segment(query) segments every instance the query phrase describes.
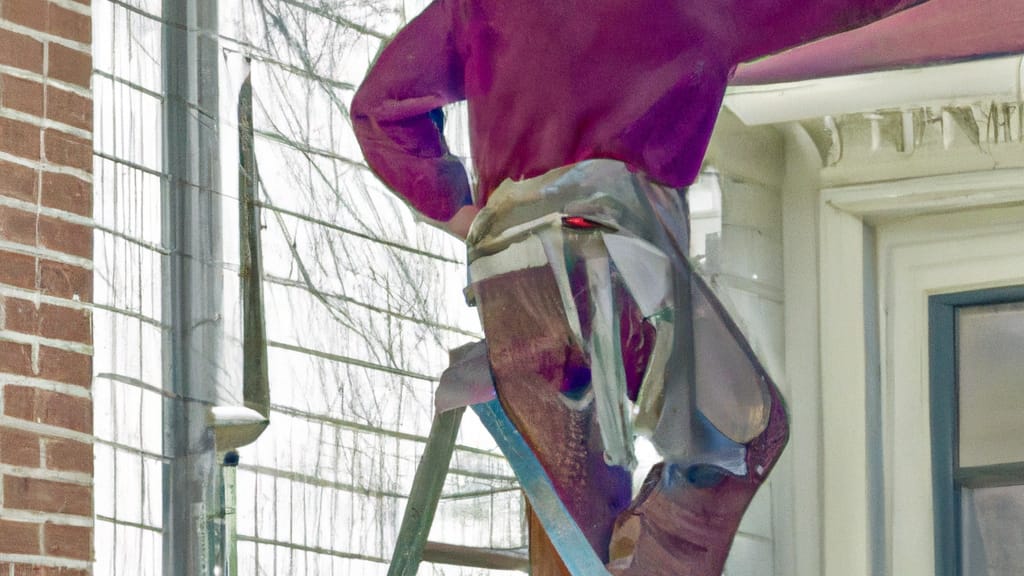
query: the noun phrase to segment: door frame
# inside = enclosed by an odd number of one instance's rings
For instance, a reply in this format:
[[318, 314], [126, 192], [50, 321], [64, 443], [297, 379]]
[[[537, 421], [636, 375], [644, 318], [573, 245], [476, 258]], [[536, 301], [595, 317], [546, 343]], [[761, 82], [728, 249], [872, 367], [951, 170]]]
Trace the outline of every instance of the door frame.
[[935, 556], [928, 364], [927, 300], [929, 295], [1021, 284], [1024, 278], [1024, 168], [979, 171], [822, 189], [818, 199], [821, 458], [822, 572], [827, 575], [870, 574], [935, 575]]

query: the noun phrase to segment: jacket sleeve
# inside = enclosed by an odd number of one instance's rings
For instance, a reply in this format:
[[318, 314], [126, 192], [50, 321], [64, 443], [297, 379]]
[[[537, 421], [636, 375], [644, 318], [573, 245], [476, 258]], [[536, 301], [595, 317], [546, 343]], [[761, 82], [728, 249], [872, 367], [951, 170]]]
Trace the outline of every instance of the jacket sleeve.
[[473, 202], [466, 172], [459, 159], [450, 153], [443, 136], [431, 118], [431, 112], [449, 103], [464, 99], [463, 67], [451, 0], [435, 0], [428, 8], [412, 21], [382, 50], [353, 99], [350, 113], [355, 134], [368, 164], [384, 183], [425, 216], [438, 221], [448, 221], [459, 208]]
[[741, 41], [737, 61], [743, 62], [774, 53], [825, 37], [857, 28], [917, 4], [926, 0], [734, 0], [734, 16]]

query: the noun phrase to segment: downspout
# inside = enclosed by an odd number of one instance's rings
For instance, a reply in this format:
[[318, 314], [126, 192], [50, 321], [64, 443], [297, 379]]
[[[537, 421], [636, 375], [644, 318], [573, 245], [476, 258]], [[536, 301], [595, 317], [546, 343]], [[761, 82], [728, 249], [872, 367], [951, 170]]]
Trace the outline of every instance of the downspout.
[[163, 210], [164, 243], [171, 253], [164, 261], [163, 320], [171, 326], [165, 332], [167, 366], [164, 385], [172, 399], [164, 403], [164, 453], [169, 460], [164, 469], [164, 573], [177, 576], [207, 576], [212, 574], [212, 551], [209, 544], [209, 508], [214, 507], [217, 469], [212, 435], [206, 420], [207, 408], [215, 404], [223, 335], [223, 280], [221, 268], [221, 199], [217, 193], [219, 180], [217, 115], [218, 111], [217, 4], [198, 0], [163, 0], [163, 12], [166, 22], [163, 29], [165, 166], [168, 177]]
[[[218, 3], [201, 0], [163, 0], [164, 107], [163, 112], [164, 160], [167, 174], [162, 216], [163, 242], [171, 254], [164, 260], [163, 319], [170, 326], [165, 332], [165, 388], [170, 399], [165, 401], [163, 537], [164, 573], [176, 576], [207, 576], [230, 574], [235, 568], [233, 524], [234, 476], [238, 448], [253, 441], [268, 424], [269, 406], [259, 244], [259, 215], [254, 198], [255, 165], [252, 150], [251, 91], [248, 87], [248, 65], [240, 54], [225, 51], [219, 36]], [[240, 289], [244, 318], [234, 318], [224, 299], [235, 299], [234, 286], [225, 282], [224, 227], [224, 193], [238, 180], [242, 275]], [[221, 159], [239, 157], [238, 171], [221, 171]], [[221, 114], [226, 110], [237, 111], [239, 138], [232, 139], [237, 113]], [[244, 365], [235, 365], [240, 341]]]

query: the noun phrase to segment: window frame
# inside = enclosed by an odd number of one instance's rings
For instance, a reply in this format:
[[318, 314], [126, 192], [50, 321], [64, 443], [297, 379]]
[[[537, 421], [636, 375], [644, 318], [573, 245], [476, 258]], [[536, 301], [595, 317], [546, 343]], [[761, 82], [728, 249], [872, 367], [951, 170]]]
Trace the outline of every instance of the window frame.
[[1024, 302], [1024, 285], [934, 295], [928, 298], [930, 406], [932, 445], [932, 466], [935, 536], [935, 558], [936, 576], [960, 576], [962, 560], [961, 517], [961, 489], [1024, 484], [1024, 463], [1016, 463], [960, 468], [957, 455], [958, 435], [958, 410], [957, 310], [968, 307]]

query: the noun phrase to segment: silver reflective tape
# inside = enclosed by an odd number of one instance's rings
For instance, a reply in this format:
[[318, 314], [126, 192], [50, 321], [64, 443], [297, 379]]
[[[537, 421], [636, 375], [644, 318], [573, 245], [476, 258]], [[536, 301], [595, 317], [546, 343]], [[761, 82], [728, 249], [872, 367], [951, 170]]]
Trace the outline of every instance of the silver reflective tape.
[[650, 317], [670, 306], [672, 299], [672, 272], [671, 263], [667, 255], [655, 246], [641, 239], [620, 234], [607, 233], [602, 236], [607, 250], [615, 266], [641, 311], [643, 317]]
[[477, 282], [501, 275], [531, 268], [544, 267], [548, 266], [548, 257], [539, 237], [531, 235], [518, 242], [512, 243], [498, 253], [477, 258], [469, 264], [469, 270], [470, 282]]

